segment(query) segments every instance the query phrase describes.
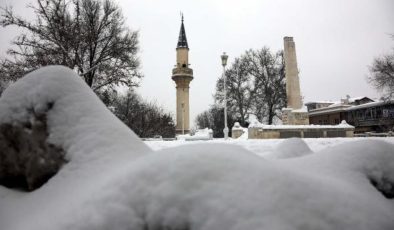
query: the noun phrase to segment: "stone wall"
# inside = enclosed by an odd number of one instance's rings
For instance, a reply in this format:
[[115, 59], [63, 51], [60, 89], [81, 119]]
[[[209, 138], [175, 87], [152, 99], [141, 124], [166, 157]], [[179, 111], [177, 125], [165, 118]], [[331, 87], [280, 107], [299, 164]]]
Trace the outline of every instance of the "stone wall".
[[252, 127], [248, 128], [248, 139], [268, 139], [289, 138], [293, 137], [306, 138], [312, 138], [347, 137], [354, 137], [354, 127], [346, 127], [346, 128], [331, 126], [333, 127], [323, 127], [319, 128], [315, 127], [300, 126], [299, 128], [281, 128], [279, 125], [278, 128], [274, 128]]

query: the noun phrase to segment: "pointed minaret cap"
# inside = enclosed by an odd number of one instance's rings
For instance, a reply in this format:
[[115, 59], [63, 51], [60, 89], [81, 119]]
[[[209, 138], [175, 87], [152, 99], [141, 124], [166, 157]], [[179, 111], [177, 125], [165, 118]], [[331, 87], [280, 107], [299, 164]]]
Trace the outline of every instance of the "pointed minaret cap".
[[188, 46], [185, 30], [183, 20], [184, 22], [184, 18], [182, 13], [181, 20], [182, 21], [180, 30], [179, 37], [177, 45], [177, 48], [188, 48]]

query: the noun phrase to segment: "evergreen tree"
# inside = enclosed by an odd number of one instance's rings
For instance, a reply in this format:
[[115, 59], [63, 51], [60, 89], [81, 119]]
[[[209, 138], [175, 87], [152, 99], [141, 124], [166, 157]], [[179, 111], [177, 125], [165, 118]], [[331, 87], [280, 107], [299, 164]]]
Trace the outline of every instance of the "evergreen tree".
[[[214, 104], [208, 110], [203, 112], [196, 117], [196, 121], [197, 125], [200, 129], [207, 128], [209, 128], [213, 130], [213, 137], [216, 138], [223, 138], [224, 136], [223, 130], [224, 128], [224, 108], [221, 106]], [[235, 117], [231, 112], [228, 112], [227, 117], [227, 125], [229, 129], [229, 136], [231, 136], [231, 129], [235, 122], [238, 121]]]

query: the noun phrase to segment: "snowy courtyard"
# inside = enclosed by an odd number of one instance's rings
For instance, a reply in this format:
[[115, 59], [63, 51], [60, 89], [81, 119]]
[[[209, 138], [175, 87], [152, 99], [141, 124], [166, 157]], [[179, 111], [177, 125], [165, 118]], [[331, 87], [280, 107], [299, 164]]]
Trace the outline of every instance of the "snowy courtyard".
[[318, 152], [325, 149], [333, 147], [340, 144], [349, 143], [357, 143], [369, 140], [378, 140], [388, 142], [394, 145], [394, 137], [374, 137], [364, 138], [366, 137], [358, 138], [306, 138], [300, 141], [295, 138], [290, 141], [285, 142], [294, 143], [289, 150], [289, 155], [285, 155], [280, 148], [282, 142], [286, 141], [282, 139], [249, 140], [245, 139], [240, 140], [236, 139], [223, 140], [225, 139], [216, 139], [208, 141], [159, 141], [161, 140], [153, 141], [145, 141], [146, 144], [155, 151], [183, 145], [208, 144], [216, 143], [217, 144], [226, 144], [243, 147], [253, 153], [266, 159], [276, 159], [296, 157], [299, 152], [302, 155], [314, 152]]
[[[366, 229], [385, 229], [390, 230], [394, 228], [394, 138], [346, 138], [266, 140], [229, 140], [217, 139], [210, 141], [142, 141], [110, 112], [88, 87], [72, 70], [62, 67], [48, 67], [33, 72], [9, 87], [0, 99], [0, 125], [8, 125], [16, 137], [24, 139], [33, 133], [41, 134], [42, 138], [28, 146], [22, 145], [17, 153], [22, 154], [24, 148], [29, 148], [29, 153], [36, 151], [39, 157], [30, 155], [29, 162], [22, 167], [32, 166], [35, 160], [44, 168], [52, 164], [43, 152], [49, 150], [60, 154], [65, 159], [59, 171], [40, 187], [31, 192], [0, 186], [0, 229], [8, 230], [37, 229], [110, 229], [114, 230], [137, 229], [196, 229], [200, 230], [291, 229]], [[7, 134], [4, 130], [1, 148], [2, 154], [20, 139], [13, 139], [8, 143]]]

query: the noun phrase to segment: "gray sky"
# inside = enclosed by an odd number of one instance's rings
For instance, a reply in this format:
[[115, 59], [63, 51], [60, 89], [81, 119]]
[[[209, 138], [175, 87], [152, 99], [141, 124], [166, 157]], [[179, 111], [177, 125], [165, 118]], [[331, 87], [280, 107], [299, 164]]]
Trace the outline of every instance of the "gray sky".
[[[394, 0], [388, 0], [261, 0], [200, 0], [196, 1], [184, 0], [169, 0], [165, 1], [153, 0], [117, 0], [122, 9], [128, 25], [132, 28], [140, 31], [140, 39], [142, 70], [145, 76], [138, 91], [146, 99], [155, 101], [169, 111], [175, 114], [175, 84], [171, 79], [171, 71], [175, 63], [175, 50], [180, 27], [180, 11], [184, 12], [186, 33], [190, 50], [189, 55], [190, 64], [194, 71], [194, 79], [190, 86], [190, 108], [192, 123], [197, 114], [208, 108], [213, 102], [212, 96], [216, 81], [221, 73], [220, 55], [224, 51], [228, 53], [230, 63], [247, 49], [257, 49], [267, 45], [274, 52], [283, 48], [283, 36], [293, 36], [296, 46], [302, 94], [305, 102], [316, 100], [338, 100], [346, 95], [376, 97], [380, 96], [366, 81], [369, 66], [374, 57], [390, 52], [394, 43], [388, 34], [394, 34]], [[17, 35], [17, 30], [0, 28], [0, 55], [4, 56], [10, 40]], [[0, 0], [0, 6], [7, 4], [14, 5], [15, 11], [27, 17], [33, 17], [31, 10], [24, 7], [30, 0]]]

